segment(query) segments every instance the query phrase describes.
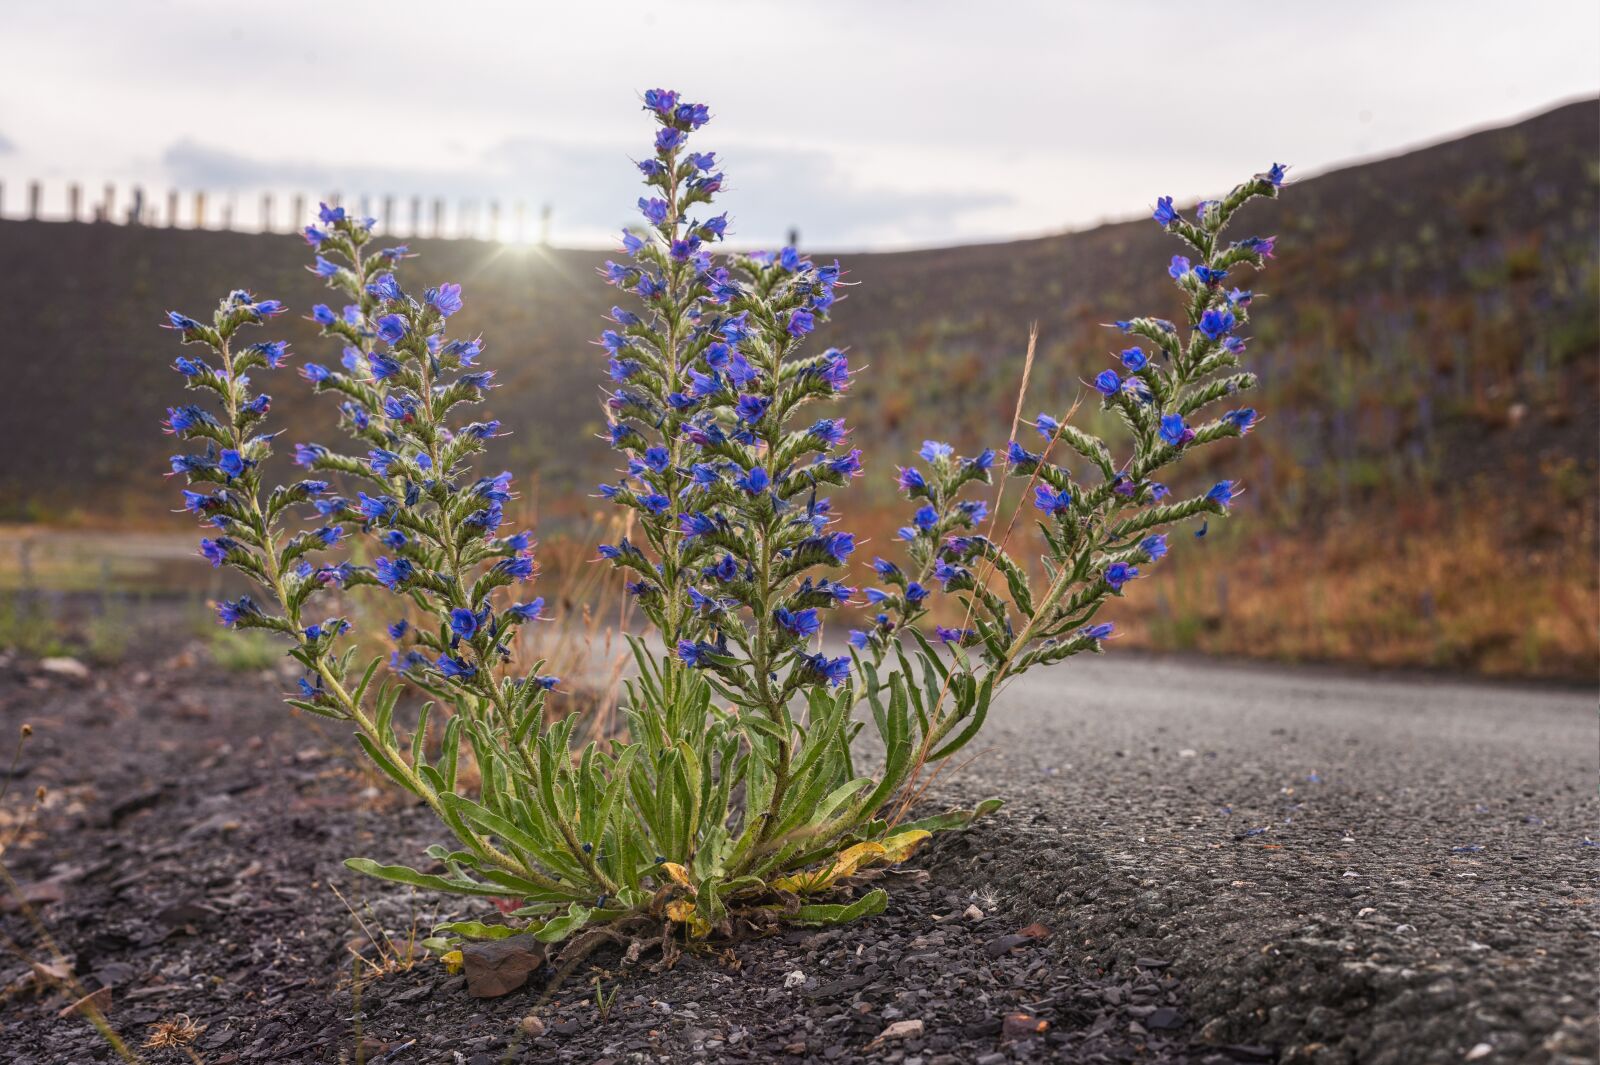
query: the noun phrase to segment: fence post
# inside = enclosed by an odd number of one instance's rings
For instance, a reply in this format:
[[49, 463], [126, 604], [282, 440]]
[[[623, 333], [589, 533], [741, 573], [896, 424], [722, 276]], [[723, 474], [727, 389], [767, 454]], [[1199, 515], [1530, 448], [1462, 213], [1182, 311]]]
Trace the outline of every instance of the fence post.
[[131, 191], [131, 200], [128, 213], [128, 225], [144, 225], [145, 204], [142, 186], [134, 185]]
[[547, 203], [541, 206], [541, 220], [540, 245], [547, 248], [550, 244], [550, 236], [552, 212], [552, 206]]
[[179, 204], [179, 192], [172, 188], [168, 193], [167, 202], [167, 215], [166, 224], [168, 228], [174, 228], [178, 226]]
[[386, 235], [393, 235], [393, 228], [395, 199], [393, 194], [386, 194], [383, 199], [382, 224], [383, 230]]
[[115, 198], [116, 191], [114, 183], [107, 183], [104, 191], [103, 220], [109, 223], [114, 221]]
[[306, 211], [305, 199], [303, 194], [297, 193], [292, 197], [290, 225], [291, 230], [298, 230], [305, 225]]
[[41, 183], [33, 180], [29, 185], [29, 204], [27, 217], [31, 220], [37, 220], [39, 216], [42, 194]]
[[420, 236], [422, 232], [422, 197], [413, 194], [410, 203], [410, 224], [408, 236], [414, 238]]
[[205, 192], [201, 190], [194, 193], [194, 216], [192, 228], [201, 229], [205, 227]]
[[81, 198], [81, 187], [75, 182], [69, 184], [68, 190], [69, 210], [68, 220], [74, 222], [79, 221]]
[[444, 208], [444, 199], [435, 197], [432, 204], [432, 219], [431, 234], [435, 239], [441, 236], [442, 231]]
[[231, 195], [222, 201], [221, 226], [222, 230], [227, 231], [233, 229], [233, 221], [234, 201]]
[[273, 198], [271, 192], [262, 194], [261, 205], [261, 232], [270, 233], [274, 231], [273, 207]]

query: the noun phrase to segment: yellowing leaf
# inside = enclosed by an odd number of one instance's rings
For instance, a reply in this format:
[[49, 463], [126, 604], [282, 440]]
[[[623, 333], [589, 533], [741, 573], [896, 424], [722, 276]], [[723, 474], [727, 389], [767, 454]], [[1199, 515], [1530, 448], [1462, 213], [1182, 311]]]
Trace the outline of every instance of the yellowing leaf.
[[909, 858], [921, 841], [932, 836], [928, 830], [914, 829], [899, 833], [883, 840], [884, 855], [882, 860], [889, 864], [897, 864]]
[[680, 899], [669, 903], [666, 908], [666, 916], [673, 922], [686, 925], [694, 938], [704, 938], [711, 930], [710, 922], [698, 916], [695, 903]]
[[447, 971], [452, 975], [456, 975], [461, 971], [463, 964], [463, 955], [459, 949], [450, 951], [440, 956], [440, 961], [447, 967]]
[[682, 865], [666, 861], [659, 866], [675, 883], [685, 888], [692, 888], [686, 869]]
[[926, 830], [914, 829], [899, 833], [880, 842], [862, 842], [845, 849], [828, 868], [807, 873], [792, 874], [772, 881], [774, 889], [803, 894], [825, 890], [839, 880], [851, 876], [861, 867], [877, 863], [896, 864], [907, 859], [921, 841], [932, 835]]

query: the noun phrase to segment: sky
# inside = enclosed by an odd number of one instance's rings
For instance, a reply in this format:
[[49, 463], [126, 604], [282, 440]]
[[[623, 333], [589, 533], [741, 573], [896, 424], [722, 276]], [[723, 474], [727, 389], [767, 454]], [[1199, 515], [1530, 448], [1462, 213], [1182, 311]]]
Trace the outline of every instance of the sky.
[[43, 182], [45, 214], [65, 213], [68, 182], [81, 183], [91, 204], [114, 182], [122, 212], [135, 183], [164, 211], [168, 188], [180, 189], [184, 223], [196, 189], [206, 189], [212, 226], [230, 199], [238, 227], [258, 225], [262, 192], [277, 196], [277, 224], [287, 225], [288, 196], [418, 196], [503, 203], [503, 236], [511, 236], [512, 203], [548, 209], [555, 244], [604, 247], [632, 217], [638, 178], [629, 161], [647, 155], [652, 128], [638, 97], [658, 85], [710, 104], [714, 117], [692, 146], [717, 151], [727, 176], [721, 201], [739, 245], [776, 245], [793, 227], [807, 246], [837, 250], [925, 247], [1058, 232], [1142, 214], [1163, 193], [1184, 202], [1217, 193], [1277, 160], [1302, 177], [1517, 119], [1600, 91], [1600, 5], [1591, 0], [1362, 0], [1201, 5], [1160, 0], [1002, 0], [804, 0], [519, 3], [304, 0], [243, 5], [203, 0], [0, 0], [5, 29], [0, 78], [0, 214], [25, 214], [27, 183]]

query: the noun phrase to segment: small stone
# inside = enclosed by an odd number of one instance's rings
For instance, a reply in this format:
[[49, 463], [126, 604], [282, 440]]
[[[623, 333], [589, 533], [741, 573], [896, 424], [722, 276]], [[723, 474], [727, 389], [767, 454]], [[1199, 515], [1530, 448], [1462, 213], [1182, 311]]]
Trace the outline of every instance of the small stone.
[[793, 970], [785, 975], [784, 982], [785, 989], [793, 989], [804, 984], [806, 980], [804, 972], [800, 970]]
[[1147, 1028], [1154, 1030], [1163, 1030], [1180, 1028], [1184, 1023], [1184, 1019], [1181, 1013], [1170, 1007], [1159, 1007], [1145, 1018], [1144, 1023]]
[[545, 1033], [545, 1023], [537, 1016], [530, 1014], [520, 1020], [519, 1028], [523, 1036], [529, 1038], [537, 1038]]
[[70, 657], [48, 657], [41, 660], [38, 664], [40, 671], [56, 676], [76, 680], [85, 680], [91, 675], [88, 667], [78, 660]]
[[1013, 1040], [1042, 1035], [1049, 1027], [1049, 1022], [1026, 1012], [1013, 1012], [1005, 1015], [1002, 1021], [1001, 1035], [1004, 1040]]
[[982, 909], [975, 904], [972, 904], [967, 907], [963, 914], [963, 918], [969, 921], [980, 921], [984, 919], [985, 915]]
[[1469, 1050], [1465, 1056], [1465, 1060], [1472, 1061], [1480, 1059], [1489, 1055], [1493, 1052], [1493, 1048], [1491, 1044], [1484, 1042], [1480, 1042], [1475, 1045]]
[[924, 1022], [919, 1019], [898, 1021], [891, 1023], [878, 1035], [876, 1042], [896, 1041], [922, 1038], [924, 1031]]
[[1185, 759], [1197, 757], [1197, 750], [1186, 748], [1178, 751], [1178, 756]]

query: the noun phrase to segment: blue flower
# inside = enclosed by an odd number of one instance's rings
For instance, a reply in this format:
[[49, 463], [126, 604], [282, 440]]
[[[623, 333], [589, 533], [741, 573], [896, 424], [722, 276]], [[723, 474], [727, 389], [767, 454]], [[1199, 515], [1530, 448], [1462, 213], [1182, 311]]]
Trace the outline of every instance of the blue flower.
[[400, 619], [387, 626], [387, 631], [391, 638], [397, 640], [401, 639], [405, 636], [409, 629], [409, 623], [404, 619]]
[[310, 271], [323, 278], [330, 278], [336, 276], [340, 270], [339, 266], [320, 255], [316, 255], [314, 266], [306, 267]]
[[382, 381], [399, 375], [403, 370], [402, 365], [389, 355], [373, 352], [368, 355], [368, 366], [375, 379]]
[[1201, 282], [1209, 286], [1213, 286], [1219, 284], [1225, 279], [1228, 272], [1226, 268], [1217, 269], [1204, 265], [1195, 268], [1194, 273]]
[[543, 597], [539, 597], [527, 603], [515, 604], [506, 610], [506, 616], [521, 621], [542, 620], [545, 601]]
[[923, 460], [931, 463], [947, 459], [953, 454], [953, 447], [949, 444], [925, 439], [918, 454]]
[[759, 422], [765, 415], [772, 401], [770, 397], [747, 394], [740, 394], [736, 406], [736, 413], [740, 420], [753, 425]]
[[443, 283], [437, 289], [431, 290], [427, 293], [427, 301], [439, 312], [442, 317], [448, 318], [461, 310], [463, 306], [462, 291], [462, 285], [454, 283]]
[[1232, 311], [1222, 308], [1209, 308], [1203, 314], [1199, 323], [1200, 330], [1209, 340], [1216, 341], [1230, 333], [1235, 326], [1236, 321]]
[[790, 336], [799, 337], [806, 335], [813, 331], [815, 327], [815, 320], [812, 313], [804, 309], [796, 309], [791, 314], [787, 326], [787, 331]]
[[366, 521], [377, 523], [389, 523], [397, 513], [398, 505], [396, 500], [386, 495], [370, 497], [363, 492], [358, 492], [358, 510]]
[[927, 486], [925, 478], [915, 467], [900, 467], [897, 482], [900, 489], [912, 493], [925, 490]]
[[1171, 259], [1168, 271], [1169, 275], [1175, 279], [1181, 280], [1191, 269], [1190, 259], [1175, 254]]
[[773, 618], [778, 625], [799, 639], [805, 639], [816, 634], [822, 628], [817, 609], [810, 608], [792, 612], [786, 608], [780, 607], [774, 611]]
[[992, 448], [986, 448], [977, 455], [965, 460], [966, 464], [975, 470], [982, 472], [988, 471], [992, 468], [996, 455]]
[[867, 649], [871, 643], [871, 635], [863, 630], [853, 629], [849, 631], [847, 639], [849, 644], [853, 647], [863, 650]]
[[1235, 493], [1234, 481], [1229, 480], [1222, 480], [1215, 485], [1207, 492], [1206, 499], [1223, 507], [1229, 506]]
[[901, 575], [901, 570], [894, 562], [880, 558], [875, 558], [873, 563], [875, 571], [881, 579], [888, 580]]
[[935, 626], [936, 637], [945, 644], [965, 645], [977, 639], [977, 633], [972, 629], [955, 629], [942, 626]]
[[716, 532], [718, 528], [717, 522], [707, 514], [693, 512], [679, 514], [679, 525], [680, 531], [687, 539]]
[[1114, 625], [1108, 622], [1082, 627], [1080, 634], [1093, 640], [1103, 640], [1111, 636], [1114, 631]]
[[923, 531], [929, 531], [937, 524], [939, 516], [937, 511], [932, 505], [925, 505], [917, 510], [912, 518], [917, 528]]
[[1024, 449], [1016, 441], [1012, 441], [1008, 444], [1007, 453], [1007, 462], [1014, 466], [1026, 465], [1039, 462], [1041, 457]]
[[1179, 220], [1179, 215], [1173, 207], [1173, 198], [1168, 196], [1158, 198], [1157, 203], [1152, 215], [1153, 219], [1164, 227], [1169, 226]]
[[820, 653], [810, 656], [803, 656], [801, 660], [803, 671], [807, 674], [827, 683], [832, 686], [839, 686], [849, 679], [851, 672], [850, 659], [846, 656], [829, 659], [826, 655]]
[[912, 582], [907, 585], [904, 595], [907, 603], [911, 605], [915, 605], [921, 603], [929, 594], [927, 589], [917, 582]]
[[241, 475], [248, 466], [254, 464], [243, 458], [238, 450], [230, 448], [222, 450], [219, 457], [218, 466], [230, 479]]
[[479, 617], [469, 608], [455, 608], [450, 613], [450, 627], [452, 632], [460, 638], [471, 639], [477, 631], [479, 626]]
[[1108, 398], [1113, 397], [1120, 391], [1122, 382], [1115, 370], [1107, 369], [1098, 374], [1094, 380], [1093, 385], [1095, 389]]
[[758, 495], [766, 491], [771, 486], [771, 479], [766, 470], [760, 466], [755, 466], [735, 481], [735, 484], [749, 494]]
[[1181, 446], [1194, 436], [1193, 432], [1188, 428], [1181, 414], [1172, 413], [1163, 416], [1160, 421], [1159, 435], [1161, 440], [1173, 447]]
[[1137, 568], [1123, 562], [1114, 562], [1105, 569], [1104, 578], [1107, 585], [1114, 590], [1119, 590], [1130, 580], [1140, 576]]
[[534, 572], [534, 565], [531, 559], [522, 555], [518, 555], [499, 560], [492, 568], [493, 572], [499, 573], [518, 581], [525, 581], [531, 578]]
[[1036, 418], [1034, 424], [1040, 434], [1048, 438], [1053, 436], [1060, 427], [1060, 423], [1052, 417], [1041, 412]]
[[409, 330], [409, 326], [405, 318], [396, 314], [387, 314], [379, 317], [374, 324], [379, 338], [391, 345], [395, 344], [405, 337]]
[[234, 602], [224, 601], [215, 605], [220, 622], [227, 627], [237, 627], [241, 622], [261, 618], [262, 612], [249, 595], [244, 595]]
[[845, 533], [831, 533], [821, 538], [821, 545], [833, 559], [836, 563], [843, 564], [848, 557], [855, 549], [855, 543], [853, 534]]
[[1263, 178], [1275, 188], [1281, 187], [1286, 175], [1287, 166], [1274, 162], [1268, 171], [1258, 177]]
[[1136, 373], [1144, 368], [1148, 363], [1148, 357], [1141, 348], [1133, 347], [1121, 352], [1120, 357], [1122, 363], [1128, 371]]
[[649, 198], [639, 197], [638, 206], [645, 219], [656, 225], [660, 225], [666, 222], [670, 208], [667, 202], [659, 198]]
[[446, 678], [455, 679], [462, 679], [469, 678], [475, 675], [477, 671], [476, 666], [459, 657], [450, 655], [443, 655], [437, 660], [436, 667]]
[[677, 148], [685, 141], [684, 131], [671, 127], [663, 127], [657, 131], [655, 139], [655, 147], [658, 152], [666, 152]]
[[238, 546], [236, 541], [224, 536], [213, 539], [206, 538], [201, 540], [199, 545], [202, 556], [212, 563], [214, 568], [220, 567], [224, 562], [229, 551]]
[[1250, 432], [1258, 417], [1256, 410], [1252, 408], [1243, 408], [1229, 412], [1222, 417], [1223, 422], [1237, 427], [1242, 435]]
[[1168, 553], [1168, 542], [1165, 534], [1154, 534], [1143, 539], [1138, 546], [1153, 560], [1159, 560]]
[[336, 315], [326, 304], [315, 304], [312, 309], [312, 319], [324, 326], [334, 325], [338, 320]]
[[671, 507], [671, 500], [663, 494], [652, 492], [638, 498], [639, 502], [649, 511], [654, 514], [662, 514]]
[[1070, 492], [1066, 490], [1055, 491], [1049, 485], [1035, 485], [1034, 507], [1048, 514], [1060, 514], [1069, 511], [1073, 500]]
[[414, 575], [415, 567], [411, 561], [403, 557], [392, 559], [381, 557], [375, 561], [375, 573], [380, 582], [393, 591], [397, 591]]

